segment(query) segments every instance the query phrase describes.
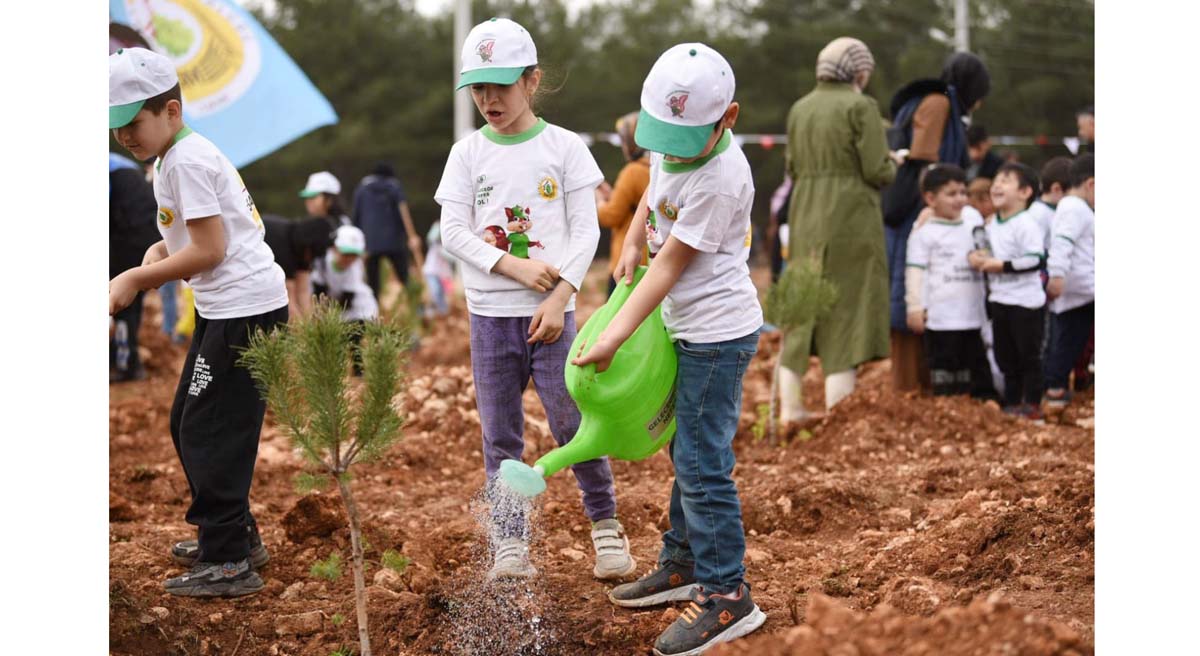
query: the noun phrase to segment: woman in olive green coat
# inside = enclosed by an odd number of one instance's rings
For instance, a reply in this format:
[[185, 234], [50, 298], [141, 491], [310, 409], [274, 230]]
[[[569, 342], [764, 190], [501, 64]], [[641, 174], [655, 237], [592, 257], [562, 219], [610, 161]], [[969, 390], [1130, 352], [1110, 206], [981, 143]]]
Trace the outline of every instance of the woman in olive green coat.
[[817, 88], [793, 104], [788, 117], [787, 166], [794, 180], [789, 213], [789, 261], [812, 258], [827, 279], [836, 285], [839, 298], [829, 315], [816, 323], [800, 327], [785, 335], [780, 382], [782, 422], [799, 421], [806, 417], [800, 398], [800, 378], [807, 368], [810, 354], [819, 356], [825, 373], [827, 410], [855, 388], [855, 365], [889, 355], [889, 314], [888, 273], [879, 189], [893, 180], [896, 168], [887, 147], [884, 128], [875, 100], [861, 94], [875, 65], [868, 47], [857, 39], [842, 36], [828, 44], [817, 58]]

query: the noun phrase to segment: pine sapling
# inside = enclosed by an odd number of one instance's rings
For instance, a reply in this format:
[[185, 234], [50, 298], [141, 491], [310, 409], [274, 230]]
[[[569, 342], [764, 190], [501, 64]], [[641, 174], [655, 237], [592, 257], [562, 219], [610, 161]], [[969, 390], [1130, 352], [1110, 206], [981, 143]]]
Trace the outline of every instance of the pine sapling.
[[[809, 330], [804, 338], [811, 339], [811, 327], [830, 313], [837, 302], [838, 290], [834, 283], [824, 278], [819, 264], [814, 259], [802, 259], [789, 263], [777, 282], [768, 289], [765, 311], [766, 320], [780, 329], [784, 334], [808, 326]], [[769, 439], [772, 444], [776, 443], [778, 382], [785, 340], [774, 364], [770, 397], [769, 426]]]
[[[350, 469], [353, 463], [375, 459], [399, 438], [403, 419], [392, 402], [402, 382], [402, 359], [409, 341], [406, 329], [377, 321], [361, 325], [342, 321], [340, 307], [322, 299], [311, 314], [270, 333], [257, 332], [240, 360], [249, 370], [278, 422], [302, 453], [312, 469], [336, 483], [347, 512], [351, 538], [356, 607], [361, 656], [371, 656], [365, 590], [361, 517], [350, 488]], [[354, 348], [360, 351], [363, 370], [362, 382], [351, 383], [350, 372]], [[364, 330], [360, 345], [353, 347], [350, 339], [354, 330]]]

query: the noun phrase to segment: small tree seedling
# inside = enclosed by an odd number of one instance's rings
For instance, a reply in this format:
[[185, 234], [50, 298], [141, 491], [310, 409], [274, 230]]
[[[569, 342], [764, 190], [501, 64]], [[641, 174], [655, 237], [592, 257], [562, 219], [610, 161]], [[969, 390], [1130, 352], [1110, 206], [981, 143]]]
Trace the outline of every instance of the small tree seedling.
[[[371, 656], [365, 589], [361, 517], [350, 488], [350, 469], [354, 463], [378, 458], [399, 436], [404, 419], [393, 404], [402, 382], [402, 359], [409, 343], [408, 330], [390, 323], [370, 322], [362, 326], [342, 321], [340, 307], [325, 299], [318, 301], [312, 313], [268, 333], [260, 331], [252, 337], [240, 360], [249, 370], [276, 419], [302, 453], [311, 468], [336, 483], [347, 512], [350, 527], [357, 619], [361, 656]], [[361, 382], [351, 383], [351, 366], [356, 348], [361, 358], [363, 373]], [[364, 334], [356, 347], [350, 338], [360, 329]]]

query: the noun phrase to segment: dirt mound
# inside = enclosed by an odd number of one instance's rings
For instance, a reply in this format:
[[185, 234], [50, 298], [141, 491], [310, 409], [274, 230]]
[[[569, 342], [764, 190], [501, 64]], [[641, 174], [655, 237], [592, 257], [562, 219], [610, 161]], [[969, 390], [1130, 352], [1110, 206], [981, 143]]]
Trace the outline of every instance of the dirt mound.
[[905, 615], [891, 605], [880, 605], [869, 613], [856, 612], [826, 596], [815, 594], [809, 598], [806, 613], [806, 624], [786, 630], [780, 635], [753, 635], [744, 640], [712, 649], [712, 656], [752, 655], [757, 656], [885, 656], [895, 654], [918, 656], [972, 656], [980, 654], [1020, 654], [1024, 656], [1078, 656], [1093, 653], [1078, 632], [1060, 622], [1042, 620], [1016, 608], [998, 594], [977, 598], [967, 606], [945, 608], [927, 618]]
[[283, 518], [282, 523], [288, 539], [294, 543], [303, 543], [309, 538], [326, 538], [334, 532], [347, 526], [346, 516], [341, 500], [335, 496], [311, 493], [300, 498]]

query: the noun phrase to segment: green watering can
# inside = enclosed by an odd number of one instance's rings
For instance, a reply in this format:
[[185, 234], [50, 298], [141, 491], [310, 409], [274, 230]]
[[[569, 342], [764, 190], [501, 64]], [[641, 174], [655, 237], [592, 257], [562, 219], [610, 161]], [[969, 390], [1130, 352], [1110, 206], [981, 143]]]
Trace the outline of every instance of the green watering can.
[[[608, 369], [598, 374], [594, 363], [581, 367], [566, 363], [565, 385], [582, 414], [578, 431], [570, 442], [545, 454], [531, 467], [518, 460], [506, 459], [500, 465], [500, 477], [512, 489], [531, 499], [545, 490], [545, 478], [568, 466], [603, 456], [635, 461], [649, 457], [663, 447], [675, 434], [675, 388], [677, 357], [662, 320], [660, 308], [655, 309], [616, 352]], [[620, 282], [607, 302], [592, 315], [577, 335], [570, 349], [571, 358], [576, 357], [585, 341], [591, 345], [608, 325], [645, 274], [647, 267], [638, 267], [632, 286]]]

